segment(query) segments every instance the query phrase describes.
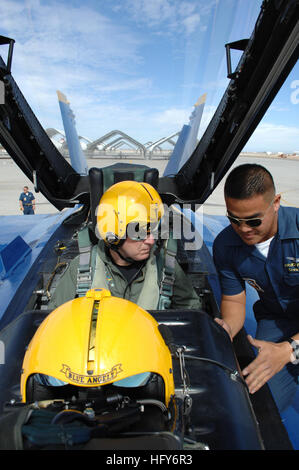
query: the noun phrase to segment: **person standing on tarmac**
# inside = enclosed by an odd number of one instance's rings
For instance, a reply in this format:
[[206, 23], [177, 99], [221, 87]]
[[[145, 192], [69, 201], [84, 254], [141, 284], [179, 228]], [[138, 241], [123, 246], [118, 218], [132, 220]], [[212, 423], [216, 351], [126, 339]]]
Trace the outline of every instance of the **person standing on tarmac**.
[[28, 186], [24, 186], [23, 191], [20, 195], [19, 199], [20, 209], [23, 213], [25, 215], [34, 215], [35, 211], [35, 198], [32, 192], [30, 192]]

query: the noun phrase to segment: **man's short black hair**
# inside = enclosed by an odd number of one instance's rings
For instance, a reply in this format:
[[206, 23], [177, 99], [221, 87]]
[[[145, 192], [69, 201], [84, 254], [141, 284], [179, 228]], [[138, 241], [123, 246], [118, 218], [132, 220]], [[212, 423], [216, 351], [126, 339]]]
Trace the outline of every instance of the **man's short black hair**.
[[247, 199], [257, 195], [264, 195], [270, 193], [272, 198], [275, 194], [275, 187], [272, 175], [270, 173], [267, 169], [260, 165], [256, 164], [243, 164], [233, 169], [226, 179], [224, 190], [225, 197], [236, 199]]

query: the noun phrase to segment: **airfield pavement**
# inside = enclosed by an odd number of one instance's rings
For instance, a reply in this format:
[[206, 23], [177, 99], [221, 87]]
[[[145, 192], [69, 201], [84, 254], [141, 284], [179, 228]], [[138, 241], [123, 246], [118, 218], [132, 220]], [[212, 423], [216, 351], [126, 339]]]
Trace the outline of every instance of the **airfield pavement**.
[[[282, 158], [278, 156], [265, 156], [265, 154], [242, 154], [237, 158], [232, 167], [245, 163], [257, 163], [263, 165], [272, 173], [276, 186], [277, 192], [281, 194], [281, 203], [286, 206], [299, 207], [299, 156], [290, 156], [286, 158]], [[23, 186], [27, 184], [30, 190], [34, 192], [32, 183], [22, 172], [11, 158], [0, 158], [0, 215], [23, 215], [19, 208], [19, 196], [22, 191]], [[226, 211], [223, 195], [224, 177], [212, 194], [205, 203], [203, 209], [203, 214], [221, 215], [225, 215]], [[117, 159], [113, 160], [105, 158], [100, 159], [94, 158], [88, 160], [88, 167], [96, 167], [107, 166], [118, 162], [122, 162], [143, 164], [157, 168], [161, 176], [167, 164], [167, 160], [147, 160]], [[57, 213], [57, 209], [50, 204], [41, 193], [35, 193], [36, 199], [36, 214]]]

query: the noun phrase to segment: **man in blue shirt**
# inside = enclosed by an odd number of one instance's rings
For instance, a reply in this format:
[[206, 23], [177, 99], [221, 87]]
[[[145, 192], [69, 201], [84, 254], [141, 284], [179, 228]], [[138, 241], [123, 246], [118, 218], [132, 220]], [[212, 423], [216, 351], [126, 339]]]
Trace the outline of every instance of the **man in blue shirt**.
[[215, 239], [213, 248], [214, 260], [218, 272], [222, 290], [221, 309], [221, 319], [216, 319], [226, 330], [232, 339], [244, 325], [246, 300], [245, 281], [256, 289], [260, 299], [253, 306], [257, 326], [256, 338], [248, 337], [249, 341], [258, 351], [256, 359], [246, 366], [242, 372], [246, 379], [250, 393], [256, 393], [267, 381], [280, 411], [290, 405], [297, 390], [299, 368], [299, 208], [280, 207], [280, 195], [275, 193], [275, 188], [272, 176], [263, 166], [252, 164], [237, 166], [229, 175], [224, 186], [224, 193], [228, 217], [231, 223]]
[[20, 210], [22, 210], [24, 215], [34, 215], [35, 207], [35, 198], [32, 192], [30, 192], [28, 186], [24, 186], [23, 191], [20, 196], [19, 198]]

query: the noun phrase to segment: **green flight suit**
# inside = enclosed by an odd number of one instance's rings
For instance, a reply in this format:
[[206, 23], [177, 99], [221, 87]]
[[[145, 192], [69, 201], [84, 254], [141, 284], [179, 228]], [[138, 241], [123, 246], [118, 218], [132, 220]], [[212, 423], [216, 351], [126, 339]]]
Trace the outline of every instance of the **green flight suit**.
[[[97, 246], [93, 248], [93, 256], [96, 256], [96, 265], [92, 284], [92, 288], [100, 287], [109, 289], [113, 296], [129, 300], [147, 310], [153, 310], [157, 308], [159, 297], [159, 290], [157, 264], [156, 256], [152, 253], [136, 279], [129, 283], [127, 281], [107, 254], [104, 247], [104, 242], [100, 241]], [[177, 309], [200, 309], [200, 300], [179, 264], [175, 262], [175, 278], [170, 308]], [[76, 294], [77, 272], [79, 265], [79, 256], [72, 260], [66, 271], [63, 275], [48, 305], [48, 309], [53, 309], [66, 302], [75, 298]]]

